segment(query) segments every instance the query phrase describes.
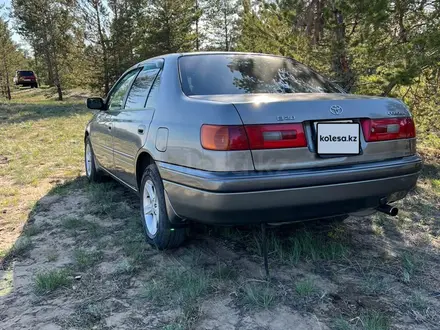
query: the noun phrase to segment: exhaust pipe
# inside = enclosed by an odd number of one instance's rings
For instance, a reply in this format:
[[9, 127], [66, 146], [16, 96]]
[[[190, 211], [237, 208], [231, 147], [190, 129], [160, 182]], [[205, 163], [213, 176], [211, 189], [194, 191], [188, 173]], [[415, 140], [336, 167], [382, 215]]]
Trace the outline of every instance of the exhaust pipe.
[[398, 208], [390, 205], [388, 204], [381, 204], [377, 209], [377, 210], [390, 216], [397, 216], [398, 212]]

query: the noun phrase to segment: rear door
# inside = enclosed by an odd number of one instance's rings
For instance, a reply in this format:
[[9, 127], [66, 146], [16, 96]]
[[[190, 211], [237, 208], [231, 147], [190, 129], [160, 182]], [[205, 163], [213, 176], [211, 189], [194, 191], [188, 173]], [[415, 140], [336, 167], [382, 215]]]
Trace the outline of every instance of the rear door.
[[155, 111], [154, 105], [147, 101], [153, 85], [157, 84], [159, 80], [157, 77], [160, 71], [160, 64], [155, 63], [149, 64], [144, 65], [134, 81], [127, 96], [124, 107], [119, 111], [113, 115], [114, 133], [114, 170], [117, 176], [131, 186], [136, 187], [136, 175], [135, 171], [136, 165], [136, 156], [140, 148], [145, 144], [148, 134], [148, 130]]
[[[92, 143], [97, 157], [100, 164], [109, 171], [115, 174], [114, 171], [113, 130], [114, 130], [113, 117], [119, 113], [123, 107], [124, 101], [130, 86], [139, 70], [135, 69], [127, 73], [117, 82], [108, 95], [106, 105], [108, 111], [103, 111], [98, 114], [94, 126], [92, 129]], [[96, 151], [95, 143], [98, 147], [98, 150]]]

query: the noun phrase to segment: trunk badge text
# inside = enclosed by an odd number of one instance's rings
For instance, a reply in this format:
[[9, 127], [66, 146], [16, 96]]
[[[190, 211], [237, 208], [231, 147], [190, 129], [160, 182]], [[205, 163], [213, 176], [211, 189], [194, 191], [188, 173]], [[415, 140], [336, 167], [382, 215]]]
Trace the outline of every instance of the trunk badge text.
[[330, 107], [330, 112], [335, 115], [339, 115], [343, 112], [343, 108], [341, 106], [337, 105], [334, 105]]
[[407, 114], [405, 112], [397, 111], [388, 111], [388, 115], [391, 116], [406, 116]]
[[277, 116], [277, 121], [288, 121], [295, 120], [295, 116], [291, 115], [287, 115], [289, 116]]

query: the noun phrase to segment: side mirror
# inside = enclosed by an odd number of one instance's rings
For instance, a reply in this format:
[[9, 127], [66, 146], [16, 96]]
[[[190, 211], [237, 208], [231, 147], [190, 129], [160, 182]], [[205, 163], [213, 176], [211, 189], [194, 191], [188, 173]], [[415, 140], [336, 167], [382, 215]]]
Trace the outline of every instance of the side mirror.
[[90, 109], [101, 110], [105, 110], [105, 105], [103, 99], [99, 97], [94, 97], [92, 98], [87, 98], [87, 107]]

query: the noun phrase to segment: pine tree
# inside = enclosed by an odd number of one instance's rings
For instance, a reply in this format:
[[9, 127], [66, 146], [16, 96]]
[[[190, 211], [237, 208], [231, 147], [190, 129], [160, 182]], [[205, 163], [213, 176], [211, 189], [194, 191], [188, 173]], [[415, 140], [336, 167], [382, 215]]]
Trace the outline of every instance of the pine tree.
[[109, 11], [102, 0], [79, 0], [78, 5], [80, 10], [86, 27], [85, 34], [86, 40], [91, 43], [91, 44], [86, 51], [87, 57], [93, 70], [90, 70], [92, 75], [90, 78], [92, 87], [98, 87], [100, 90], [103, 83], [104, 87], [104, 93], [107, 94], [110, 88], [109, 51]]
[[13, 15], [17, 24], [17, 30], [30, 44], [34, 49], [36, 54], [40, 55], [44, 58], [50, 81], [56, 86], [59, 100], [63, 99], [62, 87], [63, 83], [62, 71], [63, 65], [68, 63], [62, 60], [67, 58], [72, 46], [75, 33], [75, 12], [76, 0], [12, 0]]
[[199, 13], [194, 0], [183, 0], [179, 1], [169, 0], [151, 0], [147, 17], [148, 24], [147, 31], [147, 44], [148, 49], [145, 49], [145, 54], [157, 55], [165, 53], [185, 52], [194, 50], [196, 47], [197, 36], [193, 28], [199, 16]]
[[28, 65], [28, 61], [19, 47], [12, 41], [11, 32], [8, 27], [8, 23], [1, 18], [0, 19], [0, 94], [5, 96], [9, 101], [11, 98], [11, 88], [13, 75], [16, 68], [25, 67]]
[[236, 40], [238, 31], [237, 26], [238, 18], [241, 8], [238, 0], [208, 0], [204, 2], [205, 25], [206, 35], [208, 36], [207, 41], [210, 49], [229, 51], [234, 48], [234, 43]]

